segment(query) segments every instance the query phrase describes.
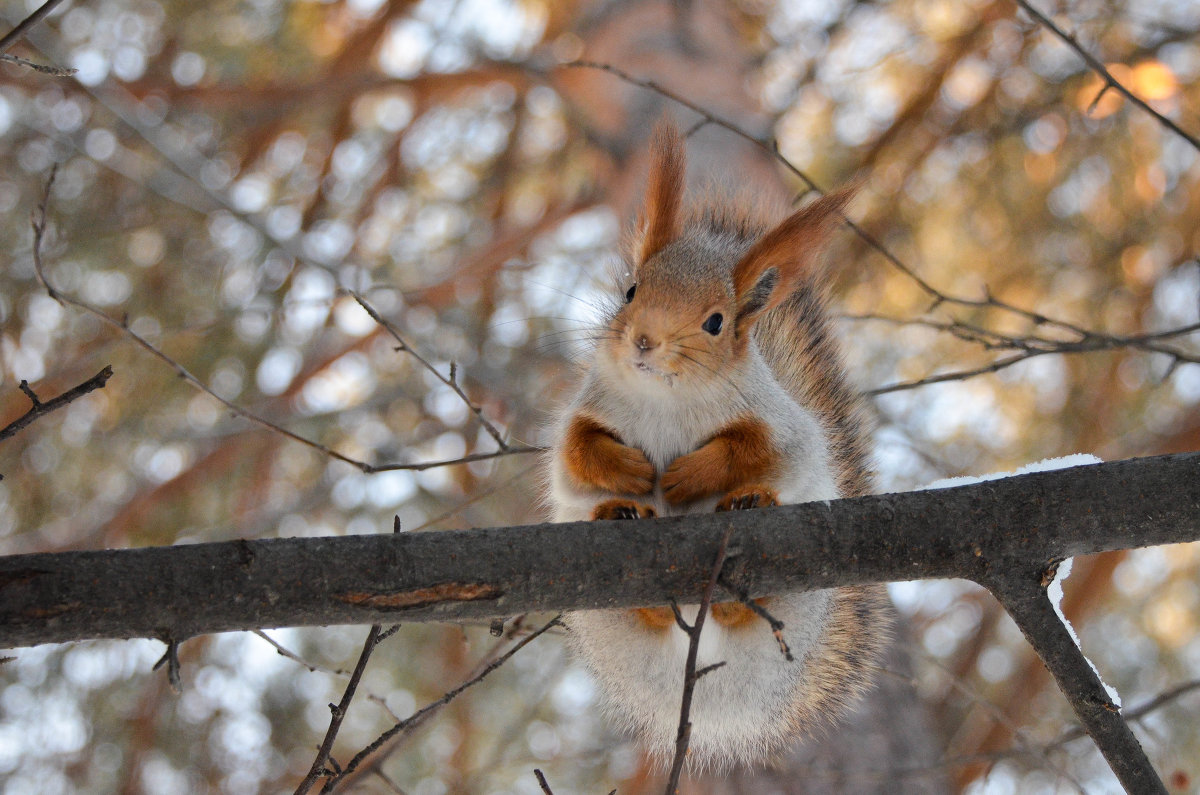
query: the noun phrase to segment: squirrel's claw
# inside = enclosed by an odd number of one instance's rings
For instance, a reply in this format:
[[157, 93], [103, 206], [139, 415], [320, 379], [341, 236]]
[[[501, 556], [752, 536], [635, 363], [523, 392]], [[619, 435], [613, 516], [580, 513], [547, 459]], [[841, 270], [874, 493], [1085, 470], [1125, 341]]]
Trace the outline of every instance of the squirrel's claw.
[[605, 501], [595, 506], [592, 513], [592, 520], [623, 520], [643, 518], [652, 518], [656, 516], [656, 511], [650, 506], [619, 499]]
[[714, 511], [719, 512], [735, 510], [745, 510], [778, 505], [778, 495], [774, 490], [760, 486], [754, 486], [728, 493], [717, 505]]

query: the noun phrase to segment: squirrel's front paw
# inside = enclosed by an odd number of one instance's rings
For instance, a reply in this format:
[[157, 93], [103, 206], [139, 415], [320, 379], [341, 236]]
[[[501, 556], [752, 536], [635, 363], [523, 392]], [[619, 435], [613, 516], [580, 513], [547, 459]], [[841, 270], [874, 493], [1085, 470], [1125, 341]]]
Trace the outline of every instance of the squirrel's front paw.
[[728, 470], [728, 461], [722, 449], [713, 443], [709, 443], [692, 452], [676, 458], [662, 475], [661, 482], [664, 497], [671, 505], [678, 505], [721, 492], [727, 486]]
[[635, 503], [627, 500], [616, 499], [603, 502], [595, 506], [592, 513], [592, 520], [622, 520], [644, 518], [652, 518], [656, 516], [656, 512], [651, 506]]
[[718, 512], [736, 510], [744, 510], [778, 505], [778, 495], [774, 490], [760, 486], [754, 486], [728, 493], [717, 505], [714, 511]]
[[567, 474], [579, 487], [597, 489], [607, 493], [648, 494], [654, 489], [655, 469], [643, 451], [624, 444], [609, 430], [586, 415], [577, 415], [570, 424], [561, 447], [561, 461]]
[[604, 484], [605, 490], [635, 494], [649, 494], [654, 488], [655, 469], [643, 452], [636, 448], [617, 444], [611, 459], [611, 468], [608, 474], [608, 482]]

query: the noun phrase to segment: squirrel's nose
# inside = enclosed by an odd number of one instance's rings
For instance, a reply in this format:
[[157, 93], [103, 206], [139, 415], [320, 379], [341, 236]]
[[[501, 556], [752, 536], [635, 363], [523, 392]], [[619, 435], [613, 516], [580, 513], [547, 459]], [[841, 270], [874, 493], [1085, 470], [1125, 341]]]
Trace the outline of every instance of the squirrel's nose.
[[652, 343], [644, 333], [635, 339], [635, 344], [638, 349], [644, 352], [656, 346]]

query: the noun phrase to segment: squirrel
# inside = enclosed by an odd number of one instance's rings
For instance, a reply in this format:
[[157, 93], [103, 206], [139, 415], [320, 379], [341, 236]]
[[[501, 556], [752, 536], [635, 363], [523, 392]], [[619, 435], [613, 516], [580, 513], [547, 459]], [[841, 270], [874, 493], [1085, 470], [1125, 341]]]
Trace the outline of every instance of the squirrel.
[[[549, 455], [549, 497], [555, 522], [646, 517], [742, 509], [861, 495], [871, 488], [861, 397], [849, 386], [828, 316], [826, 282], [818, 261], [854, 189], [827, 194], [772, 226], [744, 202], [713, 198], [684, 212], [685, 145], [674, 125], [664, 119], [654, 130], [646, 199], [614, 301], [580, 390], [559, 417]], [[742, 602], [714, 604], [701, 636], [698, 666], [726, 663], [698, 681], [693, 694], [689, 764], [696, 769], [759, 765], [787, 749], [797, 738], [829, 725], [870, 686], [870, 670], [887, 643], [889, 619], [881, 586], [859, 586], [770, 597], [757, 601], [782, 624], [795, 661], [785, 659], [767, 624]], [[577, 611], [566, 618], [573, 648], [598, 681], [605, 710], [624, 728], [634, 733], [651, 756], [665, 762], [674, 751], [688, 639], [669, 608]], [[685, 621], [694, 621], [697, 606], [680, 608]]]

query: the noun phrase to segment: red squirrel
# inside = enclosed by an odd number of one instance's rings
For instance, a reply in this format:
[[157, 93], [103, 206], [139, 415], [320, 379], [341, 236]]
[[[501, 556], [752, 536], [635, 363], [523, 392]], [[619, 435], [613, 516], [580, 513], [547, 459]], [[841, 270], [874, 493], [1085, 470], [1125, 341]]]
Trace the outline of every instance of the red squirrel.
[[[869, 488], [866, 436], [859, 396], [848, 384], [826, 310], [826, 284], [817, 263], [853, 191], [829, 193], [773, 225], [736, 201], [713, 199], [684, 211], [685, 145], [673, 125], [663, 122], [655, 130], [645, 205], [616, 295], [580, 390], [559, 418], [549, 460], [549, 497], [556, 521], [622, 519], [753, 508], [865, 494]], [[783, 632], [796, 660], [784, 659], [767, 623], [739, 601], [715, 605], [701, 635], [699, 666], [725, 662], [698, 682], [693, 696], [690, 762], [694, 768], [760, 764], [785, 749], [798, 737], [831, 720], [869, 687], [870, 671], [886, 643], [887, 621], [881, 588], [854, 587], [765, 598], [759, 602], [786, 626]], [[688, 639], [669, 608], [582, 611], [568, 616], [572, 646], [597, 678], [606, 710], [661, 760], [674, 750]], [[698, 608], [681, 609], [690, 622]]]

